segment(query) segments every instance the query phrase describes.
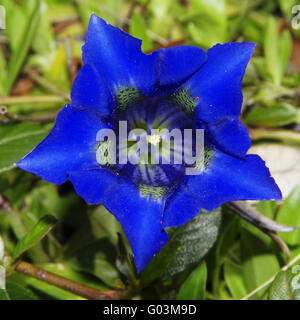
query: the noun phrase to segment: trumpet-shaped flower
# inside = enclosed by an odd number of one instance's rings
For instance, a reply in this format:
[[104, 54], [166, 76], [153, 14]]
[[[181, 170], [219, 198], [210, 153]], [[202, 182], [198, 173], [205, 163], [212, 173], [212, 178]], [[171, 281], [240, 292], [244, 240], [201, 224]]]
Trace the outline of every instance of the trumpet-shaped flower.
[[[230, 43], [214, 46], [206, 52], [197, 47], [181, 46], [158, 50], [148, 55], [141, 52], [141, 41], [108, 24], [96, 15], [91, 15], [83, 52], [83, 66], [76, 77], [71, 93], [71, 102], [59, 112], [54, 127], [48, 136], [30, 153], [17, 164], [20, 168], [40, 176], [46, 181], [60, 185], [67, 180], [71, 181], [77, 193], [90, 204], [103, 204], [121, 223], [131, 245], [137, 270], [141, 271], [169, 240], [164, 228], [183, 225], [198, 214], [200, 209], [212, 210], [226, 202], [240, 200], [273, 200], [281, 198], [281, 193], [262, 160], [256, 155], [246, 155], [251, 143], [246, 127], [239, 120], [243, 98], [242, 93], [242, 81], [246, 67], [256, 46], [251, 43]], [[159, 133], [155, 135], [150, 134], [151, 130], [193, 130], [200, 129], [204, 130], [203, 162], [197, 175], [186, 175], [187, 163], [146, 163], [137, 158], [135, 163], [121, 163], [118, 151], [122, 150], [119, 128], [119, 122], [126, 122], [128, 130], [142, 129], [149, 145], [158, 147], [158, 160], [164, 159], [165, 151], [161, 144], [162, 138]], [[112, 156], [108, 141], [99, 139], [98, 134], [102, 129], [116, 133], [116, 163], [112, 162]], [[131, 154], [134, 144], [128, 137], [125, 152]], [[171, 148], [171, 155], [176, 156], [176, 150]], [[194, 137], [189, 148], [194, 149]], [[143, 158], [148, 158], [147, 151]]]

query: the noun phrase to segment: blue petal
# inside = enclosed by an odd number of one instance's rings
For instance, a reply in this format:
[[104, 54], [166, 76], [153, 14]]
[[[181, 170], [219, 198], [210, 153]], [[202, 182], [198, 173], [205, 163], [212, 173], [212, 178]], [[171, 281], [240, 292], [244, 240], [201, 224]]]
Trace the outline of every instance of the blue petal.
[[77, 194], [81, 197], [88, 203], [93, 205], [97, 205], [103, 202], [105, 196], [107, 191], [113, 186], [118, 183], [118, 178], [112, 170], [104, 168], [100, 168], [95, 169], [76, 171], [68, 171], [68, 178], [72, 183]]
[[179, 225], [186, 223], [192, 218], [202, 209], [210, 211], [229, 201], [248, 200], [278, 200], [282, 198], [281, 193], [264, 162], [258, 155], [248, 155], [245, 160], [238, 159], [216, 150], [210, 163], [204, 172], [196, 176], [185, 176], [177, 190], [173, 194], [167, 201], [164, 216], [164, 227]]
[[161, 87], [173, 85], [179, 85], [183, 82], [187, 80], [196, 73], [205, 62], [207, 58], [206, 52], [200, 48], [191, 46], [178, 46], [165, 49], [160, 49], [157, 51], [158, 55], [158, 64], [159, 82]]
[[201, 200], [199, 196], [190, 192], [186, 185], [185, 177], [183, 180], [173, 193], [174, 194], [170, 195], [166, 202], [166, 206], [163, 217], [163, 227], [165, 228], [167, 227], [180, 226], [188, 222], [193, 218], [199, 213], [200, 209], [204, 209], [201, 206]]
[[205, 132], [213, 143], [216, 146], [223, 151], [240, 158], [245, 158], [247, 152], [251, 145], [251, 140], [247, 129], [240, 120], [232, 119], [228, 119], [212, 124], [208, 124]]
[[112, 188], [103, 203], [107, 210], [114, 214], [117, 219], [121, 224], [128, 239], [131, 245], [135, 262], [138, 272], [142, 271], [152, 259], [168, 241], [168, 237], [162, 228], [162, 224], [163, 202], [155, 201], [147, 198], [141, 197], [139, 191], [135, 185], [128, 181], [122, 180], [119, 184]]
[[107, 127], [101, 120], [92, 113], [85, 111], [73, 109], [71, 105], [67, 105], [58, 114], [55, 125], [50, 133], [34, 150], [17, 163], [17, 167], [40, 176], [46, 181], [58, 184], [62, 184], [67, 178], [68, 171], [92, 168], [98, 167], [96, 160], [96, 143], [97, 132], [101, 129]]
[[102, 19], [93, 14], [90, 19], [86, 37], [86, 41], [83, 50], [83, 60], [85, 64], [89, 64], [95, 66], [98, 71], [106, 80], [113, 93], [120, 87], [126, 87], [131, 86], [140, 89], [145, 95], [152, 91], [157, 81], [157, 77], [155, 69], [155, 55], [146, 55], [141, 50], [141, 40], [135, 38], [119, 29], [108, 24]]
[[154, 256], [166, 243], [168, 239], [167, 234], [163, 231], [161, 221], [162, 221], [163, 203], [146, 198], [140, 196], [139, 189], [130, 181], [115, 175], [111, 171], [101, 169], [99, 170], [90, 170], [86, 171], [70, 172], [69, 177], [75, 188], [76, 192], [90, 204], [97, 204], [102, 203], [116, 218], [120, 223], [130, 243], [138, 273], [144, 269]]
[[[250, 140], [244, 126], [238, 122], [240, 114], [243, 100], [242, 89], [242, 81], [246, 68], [255, 48], [255, 44], [249, 43], [230, 43], [222, 45], [216, 45], [207, 52], [207, 61], [193, 77], [186, 82], [183, 86], [189, 90], [193, 97], [197, 97], [196, 116], [196, 120], [200, 123], [207, 123], [210, 136], [222, 150], [229, 153], [234, 156], [245, 157], [247, 151], [250, 145]], [[233, 138], [233, 131], [236, 138]], [[232, 130], [232, 132], [226, 130], [228, 129]], [[226, 124], [225, 120], [229, 121]]]
[[207, 51], [208, 60], [193, 77], [184, 84], [190, 91], [193, 96], [200, 97], [197, 101], [197, 120], [206, 123], [218, 121], [230, 117], [239, 117], [243, 100], [242, 91], [242, 81], [246, 68], [255, 48], [255, 44], [249, 43], [229, 43], [222, 45], [217, 45]]
[[75, 79], [74, 83], [72, 87], [71, 94], [72, 105], [80, 108], [85, 109], [92, 110], [100, 114], [105, 117], [110, 115], [113, 110], [113, 100], [111, 94], [104, 81], [93, 66], [88, 65], [84, 65], [79, 71]]

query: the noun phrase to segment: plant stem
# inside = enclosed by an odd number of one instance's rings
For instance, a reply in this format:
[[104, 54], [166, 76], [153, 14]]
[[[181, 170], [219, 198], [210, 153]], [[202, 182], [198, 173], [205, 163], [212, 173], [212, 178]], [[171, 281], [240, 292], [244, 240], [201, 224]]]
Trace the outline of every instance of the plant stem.
[[250, 135], [253, 140], [266, 139], [270, 139], [281, 140], [299, 144], [300, 142], [300, 133], [291, 131], [289, 130], [284, 130], [278, 129], [280, 130], [264, 129], [249, 129]]
[[34, 116], [25, 116], [12, 114], [8, 112], [6, 107], [0, 107], [0, 114], [10, 120], [14, 121], [18, 121], [23, 122], [23, 121], [40, 122], [47, 122], [55, 120], [56, 116], [57, 116], [57, 112], [52, 112], [52, 113]]
[[29, 78], [35, 82], [49, 91], [60, 96], [66, 100], [70, 100], [70, 96], [65, 92], [51, 83], [39, 75], [33, 70], [31, 69], [26, 69], [24, 72]]
[[126, 32], [130, 31], [129, 30], [130, 24], [131, 19], [135, 9], [139, 4], [137, 1], [133, 1], [130, 6], [127, 16], [127, 17], [122, 27], [122, 29]]
[[284, 254], [287, 262], [290, 260], [290, 252], [289, 248], [282, 238], [275, 232], [268, 230], [263, 231], [277, 244], [279, 248]]
[[299, 228], [299, 226], [288, 226], [284, 225], [272, 220], [265, 216], [261, 214], [247, 203], [243, 201], [236, 201], [232, 202], [229, 202], [224, 205], [245, 220], [247, 221], [264, 232], [267, 230], [273, 232], [277, 232], [288, 233], [293, 231]]
[[55, 103], [55, 102], [59, 103], [63, 103], [67, 100], [59, 96], [49, 95], [44, 95], [42, 96], [22, 96], [14, 97], [16, 96], [8, 97], [0, 97], [0, 105], [10, 105], [21, 104], [40, 103]]
[[50, 272], [44, 270], [24, 261], [19, 261], [15, 268], [16, 271], [35, 278], [43, 281], [47, 283], [55, 286], [90, 300], [117, 300], [125, 298], [125, 291], [119, 290], [98, 290], [74, 281], [65, 278]]
[[269, 236], [278, 246], [284, 253], [288, 262], [290, 258], [290, 252], [288, 247], [282, 239], [276, 232], [281, 232], [286, 233], [291, 232], [299, 228], [299, 226], [295, 227], [291, 227], [280, 224], [272, 220], [261, 214], [246, 203], [241, 201], [234, 202], [229, 202], [224, 205], [237, 214], [242, 218], [256, 227]]

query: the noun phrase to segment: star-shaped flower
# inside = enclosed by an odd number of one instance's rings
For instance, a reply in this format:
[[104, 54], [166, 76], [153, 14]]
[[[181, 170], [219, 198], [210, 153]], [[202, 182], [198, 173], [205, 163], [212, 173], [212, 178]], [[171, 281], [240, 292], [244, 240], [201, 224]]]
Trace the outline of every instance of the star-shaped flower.
[[[255, 47], [253, 43], [232, 43], [217, 45], [205, 52], [200, 47], [182, 46], [159, 50], [148, 55], [141, 52], [141, 41], [108, 24], [96, 15], [91, 15], [83, 52], [84, 65], [76, 77], [71, 93], [71, 103], [63, 108], [58, 115], [54, 127], [48, 136], [30, 153], [17, 164], [22, 169], [41, 176], [44, 180], [61, 185], [68, 179], [72, 182], [77, 193], [91, 204], [103, 204], [120, 222], [131, 245], [137, 270], [141, 271], [169, 240], [164, 228], [183, 225], [198, 214], [200, 209], [213, 210], [225, 202], [240, 200], [275, 200], [281, 198], [281, 194], [264, 163], [257, 155], [246, 155], [251, 143], [247, 129], [239, 120], [242, 103], [242, 81], [246, 67]], [[204, 163], [198, 175], [185, 175], [186, 164], [145, 164], [141, 163], [113, 164], [108, 161], [108, 142], [97, 139], [100, 129], [112, 129], [118, 137], [118, 125], [119, 121], [127, 121], [128, 129], [143, 129], [147, 133], [154, 129], [180, 129], [204, 129], [205, 137]], [[150, 135], [146, 137], [150, 145], [159, 145], [162, 137]], [[158, 156], [163, 158], [163, 149]]]

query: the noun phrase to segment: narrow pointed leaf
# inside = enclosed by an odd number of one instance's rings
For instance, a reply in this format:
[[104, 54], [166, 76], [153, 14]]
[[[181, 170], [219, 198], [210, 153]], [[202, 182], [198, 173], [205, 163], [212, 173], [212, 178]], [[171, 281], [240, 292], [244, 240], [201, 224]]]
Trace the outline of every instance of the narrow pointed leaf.
[[179, 290], [179, 291], [176, 297], [177, 300], [205, 300], [206, 283], [207, 277], [207, 270], [205, 261], [204, 261], [193, 271], [182, 285]]
[[44, 138], [47, 133], [45, 129], [39, 126], [28, 123], [18, 123], [20, 124], [8, 125], [10, 124], [0, 126], [0, 173], [7, 171], [15, 167], [15, 163], [19, 161], [23, 157], [34, 148], [34, 146], [38, 143]]
[[12, 255], [13, 259], [14, 260], [15, 260], [20, 257], [23, 253], [32, 247], [46, 236], [52, 228], [53, 228], [57, 221], [56, 217], [50, 215], [46, 215], [38, 221], [38, 222], [34, 227], [23, 239], [19, 241], [14, 250]]

